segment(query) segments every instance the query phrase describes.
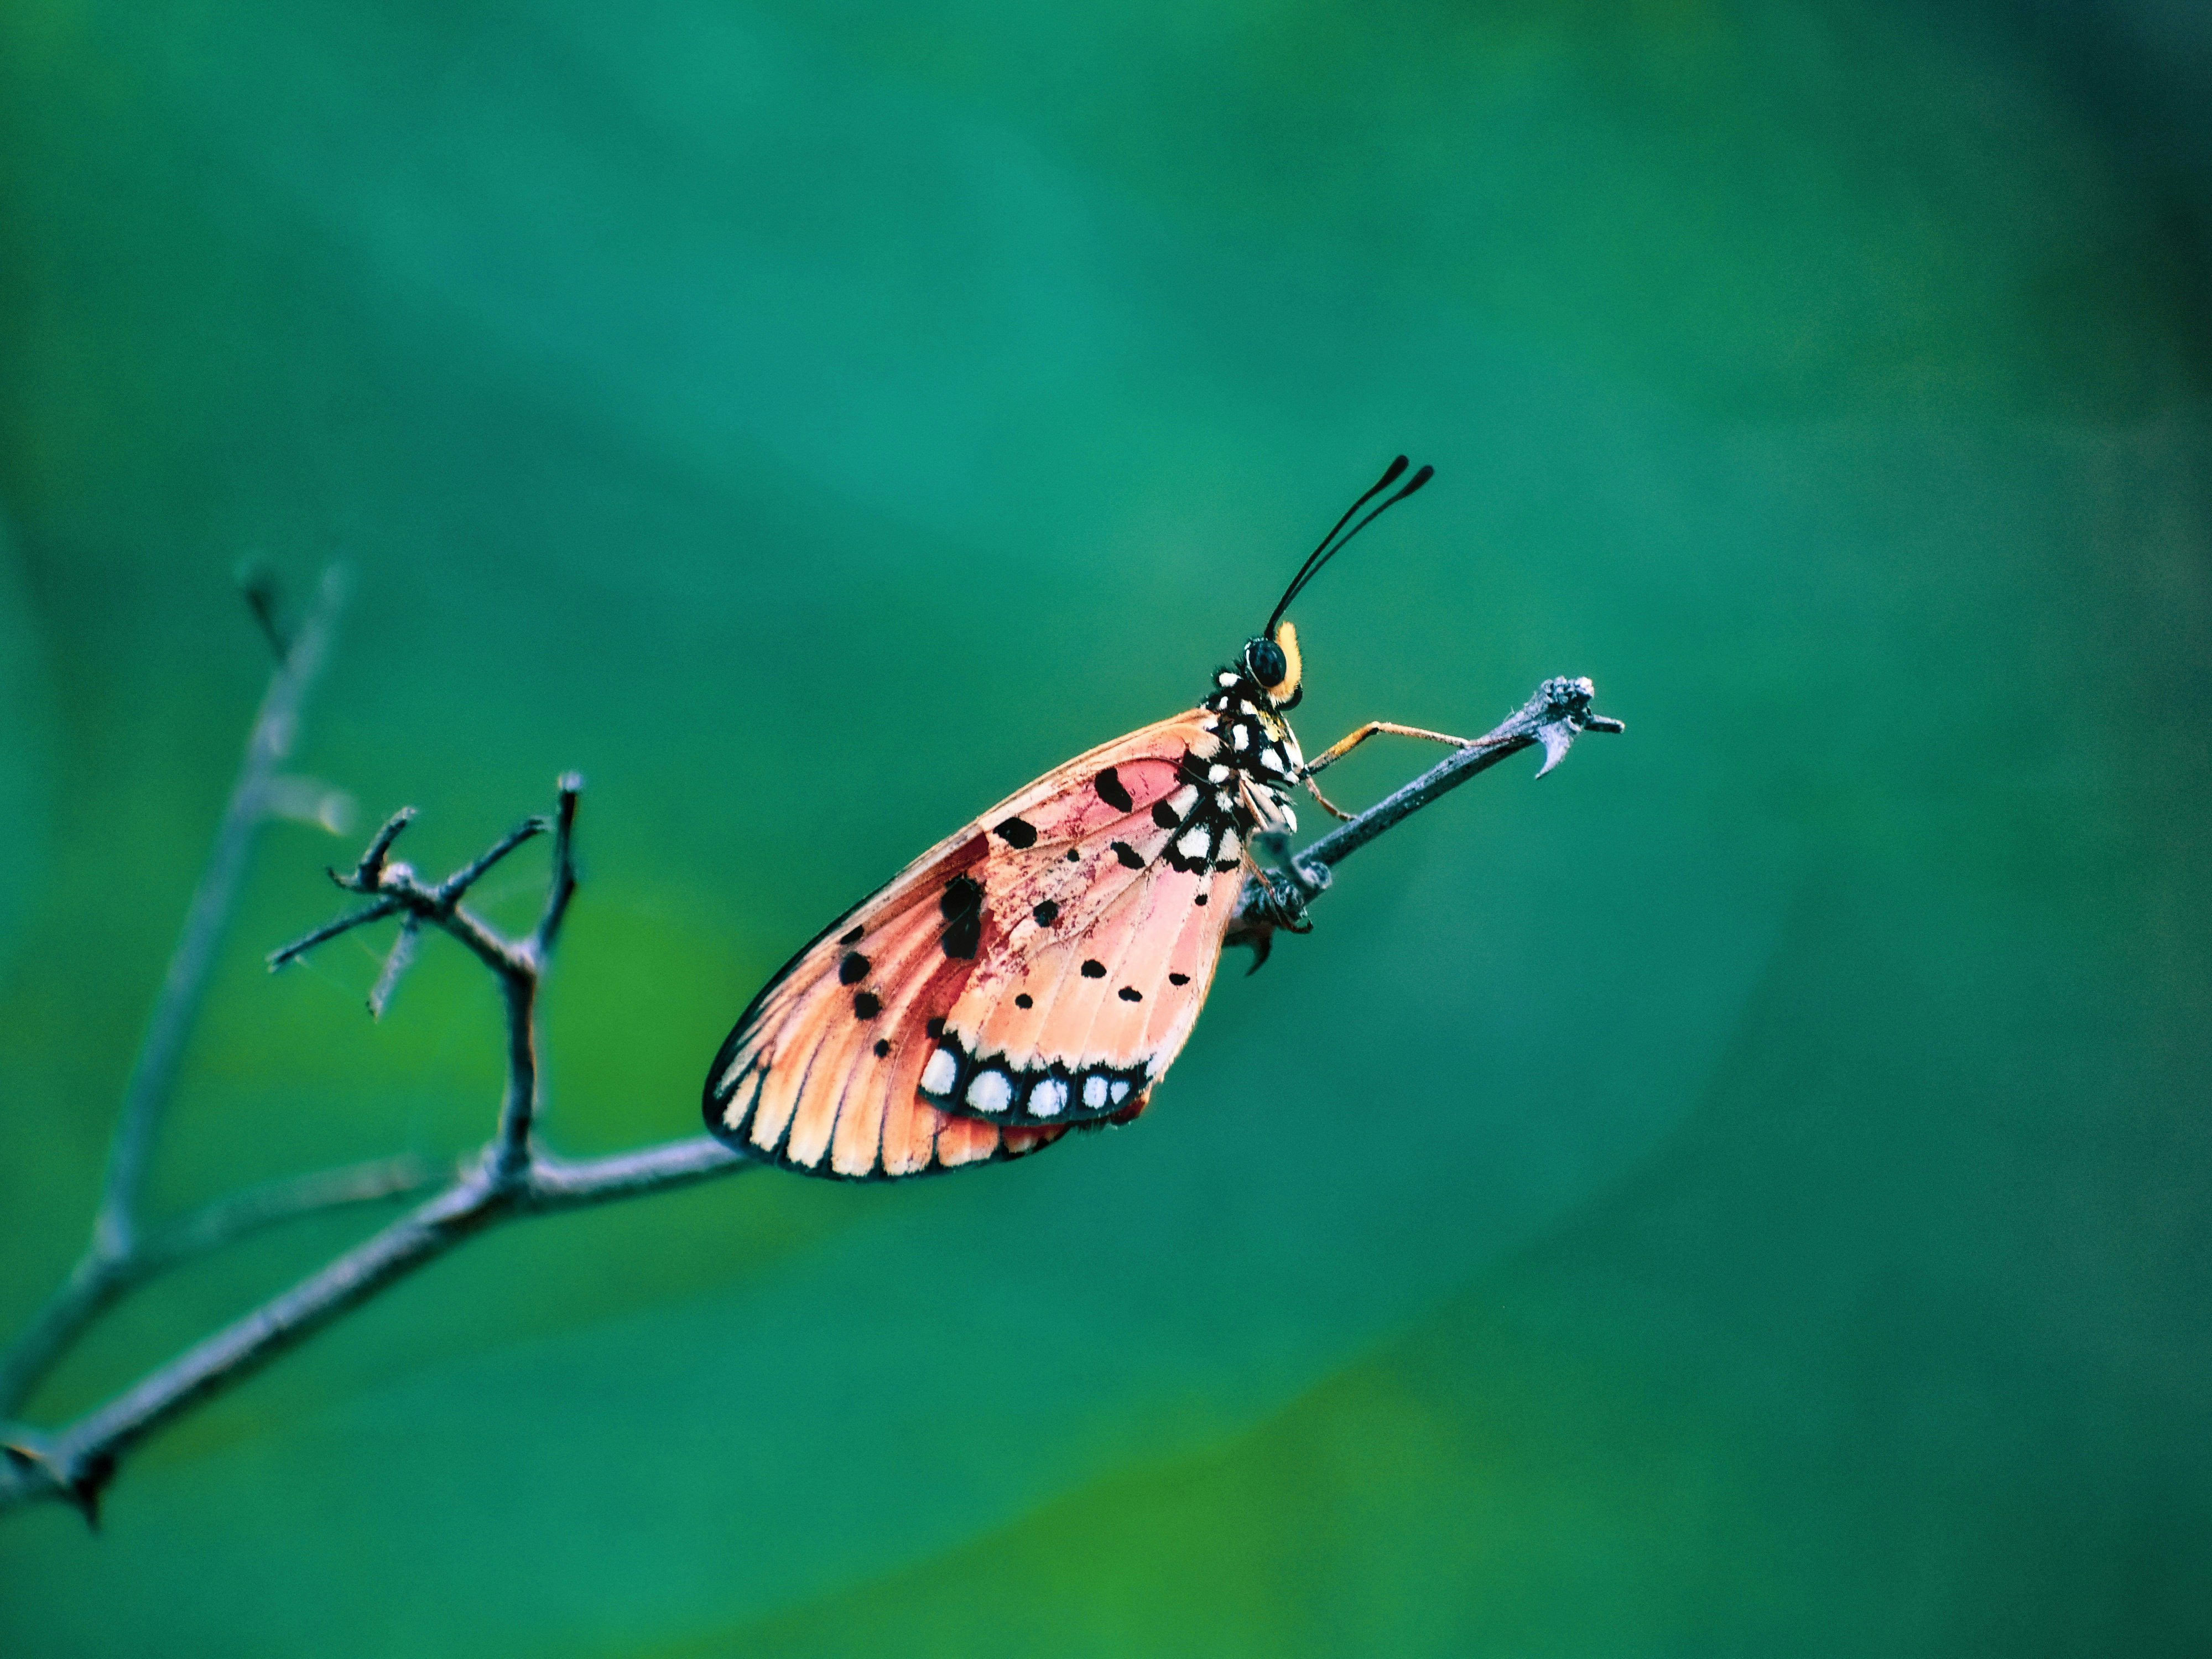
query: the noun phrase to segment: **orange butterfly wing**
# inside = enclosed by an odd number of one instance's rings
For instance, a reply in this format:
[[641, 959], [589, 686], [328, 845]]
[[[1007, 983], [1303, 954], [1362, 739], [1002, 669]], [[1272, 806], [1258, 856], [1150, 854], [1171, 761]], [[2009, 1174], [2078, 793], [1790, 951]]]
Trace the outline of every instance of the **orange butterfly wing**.
[[805, 1172], [860, 1179], [896, 1177], [1036, 1152], [1076, 1125], [1134, 1115], [1188, 1035], [1206, 992], [1242, 881], [1241, 842], [1205, 763], [1221, 746], [1206, 710], [1193, 710], [1104, 745], [1054, 770], [932, 849], [806, 946], [754, 1000], [724, 1043], [708, 1079], [704, 1105], [708, 1128], [739, 1150]]

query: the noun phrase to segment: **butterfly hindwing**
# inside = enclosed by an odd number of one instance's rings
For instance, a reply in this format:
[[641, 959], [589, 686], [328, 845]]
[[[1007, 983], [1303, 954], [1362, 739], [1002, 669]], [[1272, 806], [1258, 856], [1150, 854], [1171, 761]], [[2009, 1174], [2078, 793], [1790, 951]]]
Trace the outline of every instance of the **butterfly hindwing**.
[[[1186, 872], [1149, 862], [1144, 878], [1117, 884], [1109, 901], [1088, 916], [1062, 912], [1053, 926], [1015, 939], [980, 968], [949, 1013], [939, 1049], [921, 1084], [924, 1097], [947, 1111], [980, 1116], [1001, 1124], [1041, 1127], [1132, 1117], [1187, 1038], [1208, 988], [1242, 879], [1241, 871]], [[1131, 844], [1155, 860], [1168, 832], [1156, 831]]]
[[1075, 1125], [1133, 1115], [1196, 1020], [1242, 878], [1237, 837], [1204, 787], [1203, 758], [1218, 745], [1197, 710], [1131, 734], [1051, 772], [926, 854], [803, 950], [752, 1003], [726, 1040], [707, 1083], [708, 1126], [742, 1151], [807, 1172], [861, 1179], [894, 1177], [1038, 1151]]
[[[986, 1127], [952, 1124], [916, 1098], [914, 1085], [927, 1058], [928, 1025], [955, 1001], [973, 961], [945, 953], [941, 895], [984, 851], [973, 836], [942, 845], [809, 945], [757, 998], [726, 1042], [708, 1081], [708, 1127], [743, 1150], [796, 1170], [854, 1177], [908, 1174], [1034, 1151], [1036, 1140], [1014, 1145]], [[872, 956], [854, 950], [865, 933]]]

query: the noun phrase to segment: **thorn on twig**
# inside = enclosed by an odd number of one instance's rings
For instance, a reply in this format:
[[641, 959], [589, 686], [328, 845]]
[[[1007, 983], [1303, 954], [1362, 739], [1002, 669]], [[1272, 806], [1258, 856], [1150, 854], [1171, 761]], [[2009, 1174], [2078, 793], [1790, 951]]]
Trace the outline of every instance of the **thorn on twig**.
[[1313, 925], [1308, 912], [1308, 898], [1328, 886], [1328, 872], [1323, 867], [1317, 880], [1286, 858], [1288, 836], [1274, 834], [1255, 838], [1255, 848], [1267, 852], [1279, 866], [1272, 872], [1255, 864], [1252, 866], [1255, 880], [1246, 889], [1247, 896], [1224, 937], [1224, 946], [1241, 945], [1249, 947], [1253, 957], [1245, 977], [1256, 974], [1270, 957], [1275, 933], [1279, 929], [1300, 935], [1311, 931]]
[[1544, 726], [1537, 729], [1536, 737], [1543, 750], [1545, 759], [1534, 775], [1540, 778], [1549, 773], [1568, 753], [1577, 732], [1565, 721]]
[[112, 1481], [118, 1467], [116, 1455], [105, 1449], [89, 1455], [74, 1471], [64, 1470], [43, 1444], [13, 1441], [0, 1448], [18, 1477], [39, 1480], [83, 1516], [90, 1530], [99, 1531], [100, 1499], [106, 1486]]
[[241, 562], [234, 575], [240, 593], [280, 665], [289, 660], [292, 641], [279, 620], [280, 586], [272, 571], [256, 559]]
[[378, 977], [368, 997], [368, 1007], [373, 1019], [380, 1020], [400, 978], [412, 963], [419, 937], [420, 924], [418, 917], [410, 913], [402, 922]]
[[1625, 724], [1619, 720], [1595, 714], [1589, 708], [1595, 688], [1589, 678], [1562, 678], [1547, 682], [1540, 690], [1553, 717], [1535, 726], [1533, 734], [1544, 750], [1545, 760], [1535, 775], [1539, 779], [1552, 770], [1567, 754], [1576, 738], [1587, 731], [1614, 734], [1625, 732]]
[[1224, 945], [1243, 944], [1251, 949], [1251, 960], [1245, 976], [1249, 977], [1257, 973], [1271, 957], [1274, 929], [1272, 926], [1255, 925], [1235, 927], [1224, 941]]
[[68, 1501], [83, 1516], [89, 1530], [97, 1533], [100, 1525], [100, 1503], [106, 1487], [112, 1480], [118, 1466], [115, 1453], [103, 1449], [87, 1458], [82, 1464], [64, 1483], [62, 1490]]

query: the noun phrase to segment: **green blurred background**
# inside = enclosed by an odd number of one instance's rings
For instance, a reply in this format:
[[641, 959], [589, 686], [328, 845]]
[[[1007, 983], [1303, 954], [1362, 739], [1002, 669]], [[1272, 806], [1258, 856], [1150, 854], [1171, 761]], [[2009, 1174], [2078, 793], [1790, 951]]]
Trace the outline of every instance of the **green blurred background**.
[[[228, 574], [258, 556], [301, 593], [333, 556], [360, 582], [298, 759], [378, 813], [415, 802], [417, 862], [458, 860], [584, 769], [586, 883], [547, 1001], [550, 1135], [575, 1152], [693, 1132], [702, 1069], [737, 1009], [800, 939], [962, 817], [1071, 752], [1194, 700], [1319, 531], [1397, 448], [1437, 465], [1437, 484], [1361, 542], [1300, 605], [1310, 749], [1370, 715], [1479, 731], [1552, 672], [1588, 672], [1629, 726], [1533, 788], [1517, 761], [1378, 843], [1258, 978], [1225, 977], [1151, 1116], [1022, 1165], [866, 1190], [767, 1175], [495, 1234], [399, 1288], [131, 1461], [97, 1538], [58, 1507], [0, 1517], [0, 1649], [9, 1654], [2185, 1654], [2212, 1646], [2210, 664], [2212, 21], [2154, 0], [1175, 3], [131, 4], [9, 0], [0, 50], [0, 1325], [27, 1316], [80, 1248], [118, 1096], [266, 669]], [[456, 1153], [488, 1131], [499, 1081], [495, 1000], [480, 972], [434, 945], [380, 1027], [362, 1015], [374, 945], [357, 938], [272, 981], [259, 953], [334, 910], [319, 868], [351, 848], [283, 824], [266, 832], [160, 1153], [152, 1201], [166, 1213], [250, 1180], [397, 1149]], [[56, 1374], [32, 1414], [59, 1422], [373, 1225], [361, 1215], [269, 1236], [134, 1299]], [[1378, 743], [1340, 775], [1360, 800], [1431, 758]], [[510, 921], [527, 915], [543, 857], [492, 890]]]

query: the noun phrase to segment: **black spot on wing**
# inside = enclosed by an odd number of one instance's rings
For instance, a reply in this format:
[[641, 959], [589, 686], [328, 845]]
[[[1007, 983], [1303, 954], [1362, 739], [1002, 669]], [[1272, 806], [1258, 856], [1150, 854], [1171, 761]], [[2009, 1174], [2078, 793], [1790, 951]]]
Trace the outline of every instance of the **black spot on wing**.
[[1171, 972], [1169, 976], [1171, 985], [1180, 987], [1190, 983], [1190, 975], [1177, 972]]
[[842, 945], [849, 946], [857, 943], [865, 934], [866, 927], [863, 925], [855, 927], [842, 936], [837, 942]]
[[1080, 859], [1080, 853], [1077, 848], [1070, 848], [1066, 854], [1066, 860], [1069, 862], [1079, 862]]
[[891, 1045], [889, 1040], [878, 1038], [873, 1045], [873, 1052], [878, 1058], [886, 1057], [891, 1052]]
[[879, 998], [872, 992], [861, 991], [854, 996], [854, 1009], [856, 1017], [864, 1021], [874, 1018], [881, 1011], [882, 1005]]
[[1164, 798], [1152, 805], [1152, 814], [1155, 823], [1164, 829], [1175, 829], [1182, 820]]
[[1103, 963], [1096, 959], [1086, 959], [1081, 965], [1081, 975], [1086, 978], [1102, 978], [1105, 976], [1106, 969]]
[[927, 1036], [933, 1040], [942, 1037], [945, 1029], [945, 1019], [939, 1016], [933, 1016], [926, 1022], [925, 1030]]
[[1026, 1010], [1034, 1006], [1034, 999], [1028, 993], [1021, 993], [1017, 994], [1014, 999], [1017, 1007]]
[[1202, 858], [1194, 860], [1186, 856], [1171, 845], [1163, 855], [1164, 860], [1171, 869], [1182, 873], [1202, 872], [1207, 868], [1206, 860]]
[[994, 831], [1011, 846], [1018, 849], [1024, 849], [1034, 846], [1038, 837], [1038, 832], [1034, 825], [1018, 816], [1009, 817], [995, 826]]
[[1141, 869], [1144, 861], [1142, 856], [1126, 842], [1116, 841], [1111, 843], [1111, 849], [1122, 865], [1129, 869]]
[[981, 933], [983, 888], [975, 878], [963, 873], [948, 882], [941, 896], [940, 907], [945, 925], [941, 938], [942, 947], [947, 957], [973, 959], [979, 951]]
[[1143, 994], [1133, 986], [1124, 986], [1118, 988], [1117, 994], [1121, 1000], [1133, 1003], [1141, 1001]]
[[838, 975], [841, 983], [848, 986], [857, 984], [866, 977], [871, 965], [869, 959], [857, 952], [848, 951], [842, 958], [840, 963]]
[[1046, 900], [1039, 902], [1034, 908], [1033, 915], [1036, 921], [1041, 927], [1051, 925], [1058, 917], [1060, 908], [1054, 901]]
[[1194, 900], [1194, 905], [1203, 907], [1208, 903], [1208, 893], [1203, 890], [1195, 893]]
[[1101, 799], [1117, 810], [1125, 812], [1133, 810], [1133, 799], [1118, 776], [1116, 769], [1110, 767], [1102, 769], [1094, 781], [1094, 788]]

